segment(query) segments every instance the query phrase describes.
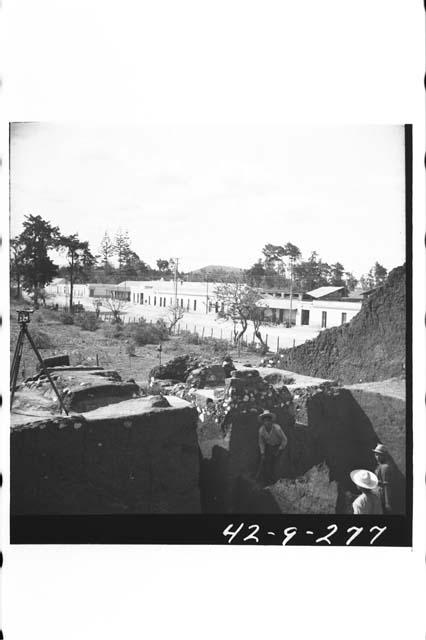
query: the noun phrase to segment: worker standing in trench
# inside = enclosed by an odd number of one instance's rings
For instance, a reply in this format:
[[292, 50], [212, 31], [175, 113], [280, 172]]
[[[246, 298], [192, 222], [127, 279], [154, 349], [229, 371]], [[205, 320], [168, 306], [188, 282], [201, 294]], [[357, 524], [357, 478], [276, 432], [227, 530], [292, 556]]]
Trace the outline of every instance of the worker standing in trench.
[[394, 471], [392, 467], [386, 447], [382, 444], [378, 444], [373, 450], [377, 463], [375, 473], [378, 479], [379, 493], [381, 500], [383, 511], [383, 513], [388, 515], [394, 513]]
[[266, 485], [275, 483], [275, 464], [278, 457], [286, 447], [288, 442], [287, 438], [280, 426], [275, 422], [276, 418], [275, 414], [269, 411], [264, 411], [259, 417], [259, 421], [261, 425], [259, 432], [259, 446], [261, 458], [258, 473], [257, 471], [256, 479], [262, 478]]

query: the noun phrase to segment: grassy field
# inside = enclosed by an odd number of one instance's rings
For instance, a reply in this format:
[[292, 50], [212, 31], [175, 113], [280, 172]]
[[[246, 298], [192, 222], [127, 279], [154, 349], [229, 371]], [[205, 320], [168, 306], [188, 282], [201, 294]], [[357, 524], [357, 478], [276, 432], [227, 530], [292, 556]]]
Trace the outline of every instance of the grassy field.
[[[58, 312], [47, 310], [41, 310], [35, 313], [29, 327], [29, 331], [38, 344], [46, 346], [39, 349], [42, 357], [61, 354], [68, 354], [72, 365], [96, 365], [97, 361], [101, 367], [117, 369], [123, 380], [133, 378], [140, 384], [147, 384], [149, 371], [159, 363], [157, 347], [158, 343], [134, 347], [134, 356], [129, 356], [127, 352], [129, 340], [111, 337], [105, 334], [110, 332], [110, 325], [102, 322], [96, 331], [83, 330], [79, 326], [61, 323]], [[162, 343], [162, 363], [175, 357], [189, 353], [214, 358], [219, 361], [227, 352], [238, 362], [258, 365], [260, 358], [258, 354], [242, 350], [239, 355], [235, 349], [216, 343], [207, 343], [193, 344], [193, 339], [189, 336], [172, 336]], [[31, 376], [36, 372], [37, 359], [28, 342], [25, 341], [19, 379]], [[14, 350], [19, 330], [16, 318], [16, 309], [12, 306], [10, 315], [11, 337], [11, 358]]]

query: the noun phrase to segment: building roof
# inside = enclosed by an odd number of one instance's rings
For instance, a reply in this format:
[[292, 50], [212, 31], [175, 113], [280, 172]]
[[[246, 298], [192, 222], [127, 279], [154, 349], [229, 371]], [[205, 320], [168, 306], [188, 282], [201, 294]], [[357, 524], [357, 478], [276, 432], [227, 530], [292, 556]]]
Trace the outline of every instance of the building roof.
[[62, 278], [58, 277], [52, 280], [50, 284], [53, 285], [68, 284], [68, 280], [66, 278]]
[[331, 294], [346, 288], [343, 286], [324, 286], [319, 288], [306, 292], [306, 295], [308, 295], [314, 298], [320, 298]]
[[[290, 298], [280, 298], [268, 297], [266, 298], [262, 298], [256, 302], [257, 306], [266, 308], [275, 309], [290, 309]], [[299, 302], [298, 298], [293, 298], [292, 305], [295, 310]]]

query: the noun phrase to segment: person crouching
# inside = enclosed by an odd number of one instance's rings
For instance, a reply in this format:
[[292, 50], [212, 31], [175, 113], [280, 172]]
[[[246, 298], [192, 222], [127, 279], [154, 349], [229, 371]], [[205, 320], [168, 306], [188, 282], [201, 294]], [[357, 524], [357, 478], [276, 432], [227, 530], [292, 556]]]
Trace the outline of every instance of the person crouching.
[[278, 457], [282, 451], [286, 448], [288, 441], [286, 436], [280, 426], [275, 422], [276, 418], [275, 414], [269, 411], [264, 411], [259, 417], [260, 426], [258, 439], [260, 452], [260, 463], [258, 472], [256, 478], [260, 478], [264, 481], [266, 485], [275, 483], [275, 464]]

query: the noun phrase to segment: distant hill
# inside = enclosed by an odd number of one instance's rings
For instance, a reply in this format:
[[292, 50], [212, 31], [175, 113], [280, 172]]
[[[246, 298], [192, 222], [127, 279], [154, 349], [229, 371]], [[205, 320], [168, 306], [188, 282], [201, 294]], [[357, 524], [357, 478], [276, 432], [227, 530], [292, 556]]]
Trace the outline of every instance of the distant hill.
[[237, 267], [228, 266], [220, 265], [209, 265], [190, 272], [189, 271], [188, 275], [202, 275], [208, 273], [215, 273], [230, 274], [238, 275], [243, 273], [244, 269]]

